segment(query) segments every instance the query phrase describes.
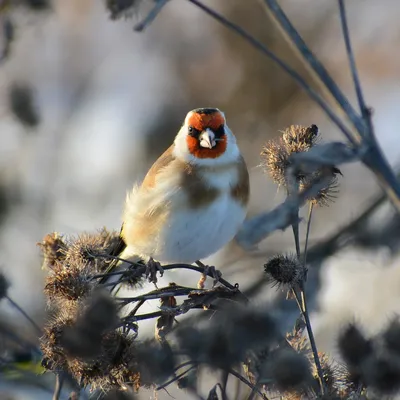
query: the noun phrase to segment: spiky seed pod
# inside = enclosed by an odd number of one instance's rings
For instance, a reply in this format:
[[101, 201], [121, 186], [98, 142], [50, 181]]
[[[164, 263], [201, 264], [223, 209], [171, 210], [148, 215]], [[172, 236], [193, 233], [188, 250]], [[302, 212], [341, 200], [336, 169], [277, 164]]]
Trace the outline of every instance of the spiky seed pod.
[[320, 178], [327, 179], [327, 183], [325, 187], [319, 190], [318, 193], [307, 199], [316, 206], [329, 206], [330, 203], [333, 203], [338, 196], [339, 190], [338, 191], [339, 185], [337, 175], [340, 171], [336, 168], [333, 168], [331, 177], [323, 178], [322, 171], [317, 171], [311, 174], [304, 176], [300, 183], [300, 190], [306, 190], [310, 188], [314, 182]]
[[105, 392], [114, 389], [122, 389], [129, 385], [136, 390], [140, 387], [140, 375], [138, 371], [134, 366], [138, 363], [135, 361], [135, 343], [132, 338], [117, 331], [113, 331], [105, 335], [102, 340], [100, 352], [96, 358], [92, 360], [83, 361], [78, 358], [68, 358], [68, 369], [78, 382], [81, 382], [84, 387], [89, 385], [93, 391], [99, 389]]
[[400, 322], [398, 318], [394, 319], [393, 319], [389, 325], [383, 333], [382, 336], [384, 343], [385, 346], [389, 352], [392, 352], [400, 356]]
[[62, 300], [75, 301], [88, 297], [96, 284], [92, 281], [90, 276], [91, 270], [85, 263], [76, 263], [70, 266], [65, 263], [56, 262], [53, 266], [51, 273], [47, 276], [44, 291], [50, 302], [57, 300], [62, 301]]
[[306, 151], [316, 144], [318, 140], [319, 136], [319, 128], [314, 124], [308, 127], [296, 125], [292, 125], [286, 129], [283, 133], [282, 138], [289, 151], [291, 149], [290, 153]]
[[68, 247], [64, 241], [62, 236], [56, 232], [48, 234], [43, 238], [42, 242], [36, 243], [41, 249], [44, 257], [43, 264], [43, 268], [47, 268], [52, 269], [57, 262], [64, 262], [65, 258]]
[[170, 348], [167, 346], [160, 345], [156, 340], [150, 339], [152, 340], [147, 340], [139, 344], [135, 347], [135, 353], [134, 368], [137, 368], [140, 373], [141, 385], [149, 388], [155, 384], [160, 384], [170, 377], [174, 372], [175, 361], [174, 356]]
[[24, 125], [30, 128], [34, 128], [39, 124], [40, 120], [34, 98], [34, 94], [32, 89], [29, 85], [20, 83], [14, 83], [11, 87], [9, 93], [9, 105], [10, 109], [17, 119]]
[[260, 382], [272, 380], [274, 386], [280, 391], [293, 391], [304, 390], [311, 382], [310, 363], [305, 357], [294, 351], [285, 349], [276, 351], [265, 364], [261, 371]]
[[373, 354], [366, 359], [361, 366], [362, 378], [366, 386], [375, 390], [382, 395], [393, 394], [400, 390], [400, 359], [397, 355], [393, 355], [386, 353], [377, 355]]
[[264, 263], [264, 270], [268, 279], [272, 282], [274, 286], [282, 287], [283, 286], [295, 287], [300, 284], [303, 280], [305, 275], [305, 269], [303, 265], [298, 260], [296, 255], [292, 254], [279, 254], [269, 259], [265, 265]]
[[[286, 186], [286, 175], [292, 163], [289, 159], [290, 155], [294, 153], [305, 152], [309, 150], [317, 142], [318, 134], [318, 129], [316, 125], [311, 125], [310, 127], [306, 127], [297, 125], [292, 125], [282, 132], [283, 134], [281, 138], [277, 140], [268, 141], [261, 151], [261, 160], [265, 170], [270, 176], [276, 184]], [[296, 177], [300, 183], [303, 178], [305, 174], [298, 170]]]
[[123, 17], [127, 18], [132, 16], [137, 8], [139, 7], [142, 0], [106, 0], [106, 7], [110, 13], [110, 18], [115, 20]]
[[365, 338], [363, 334], [356, 324], [350, 323], [340, 334], [338, 340], [338, 347], [341, 355], [346, 363], [351, 367], [359, 367], [366, 358], [370, 356], [373, 352], [373, 345], [371, 340]]
[[1, 271], [0, 274], [0, 301], [8, 295], [8, 290], [10, 286], [8, 281], [5, 276]]
[[282, 141], [268, 141], [262, 150], [261, 155], [262, 164], [265, 170], [276, 184], [284, 186], [286, 185], [286, 173], [288, 168], [290, 164], [288, 159], [290, 154], [288, 152]]

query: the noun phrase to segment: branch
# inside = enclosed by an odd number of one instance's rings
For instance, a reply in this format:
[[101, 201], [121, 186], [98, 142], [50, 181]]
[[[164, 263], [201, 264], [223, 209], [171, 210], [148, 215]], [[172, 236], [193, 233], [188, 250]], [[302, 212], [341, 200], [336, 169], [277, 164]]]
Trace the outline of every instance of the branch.
[[270, 50], [263, 44], [251, 35], [244, 29], [231, 21], [230, 21], [223, 16], [204, 4], [197, 0], [187, 0], [199, 8], [226, 27], [245, 39], [248, 43], [254, 47], [277, 64], [297, 82], [306, 92], [324, 111], [331, 120], [343, 133], [352, 144], [356, 144], [352, 134], [329, 106], [327, 102], [316, 92], [309, 86], [299, 73], [298, 73]]

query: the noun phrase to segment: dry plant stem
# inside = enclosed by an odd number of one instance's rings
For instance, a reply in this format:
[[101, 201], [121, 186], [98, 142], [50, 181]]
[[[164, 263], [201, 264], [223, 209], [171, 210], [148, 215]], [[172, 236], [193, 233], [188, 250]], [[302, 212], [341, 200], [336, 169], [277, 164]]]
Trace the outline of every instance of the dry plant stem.
[[[267, 400], [268, 400], [268, 397], [259, 390], [256, 386], [252, 384], [238, 372], [232, 369], [229, 369], [229, 373], [238, 379], [243, 383], [246, 385], [251, 389], [253, 394], [253, 391], [257, 394], [261, 396], [262, 399]], [[250, 397], [247, 399], [250, 400]]]
[[[355, 60], [354, 54], [352, 49], [346, 15], [345, 4], [343, 0], [338, 0], [339, 10], [342, 29], [346, 50], [349, 61], [350, 68], [354, 84], [360, 110], [365, 121], [366, 122], [370, 121], [370, 113], [365, 103], [357, 70]], [[369, 130], [365, 131], [368, 135]]]
[[315, 203], [311, 202], [309, 204], [309, 211], [307, 224], [306, 235], [304, 251], [303, 260], [303, 264], [307, 272], [306, 266], [307, 258], [308, 245], [311, 225], [312, 216], [314, 205], [314, 204]]
[[174, 382], [177, 381], [189, 372], [194, 369], [197, 368], [197, 364], [190, 367], [183, 372], [178, 375], [174, 376], [174, 378], [173, 378], [161, 385], [157, 387], [157, 391], [161, 390], [165, 388]]
[[41, 329], [36, 323], [20, 306], [13, 300], [8, 296], [6, 296], [6, 297], [10, 304], [24, 316], [34, 328], [40, 336], [42, 334], [42, 330]]
[[295, 298], [298, 306], [303, 316], [306, 327], [315, 364], [317, 371], [319, 383], [320, 385], [321, 395], [324, 395], [325, 391], [325, 383], [323, 377], [323, 373], [320, 361], [316, 344], [309, 316], [306, 298], [305, 291], [303, 285], [301, 285], [300, 290], [300, 297], [295, 288], [291, 288]]
[[148, 14], [143, 21], [134, 26], [134, 30], [140, 32], [144, 30], [147, 26], [151, 24], [161, 11], [164, 6], [166, 5], [169, 0], [156, 0], [154, 7], [152, 9]]
[[[365, 126], [362, 120], [357, 114], [340, 89], [322, 64], [311, 51], [298, 32], [294, 27], [276, 0], [260, 0], [264, 5], [264, 9], [273, 16], [273, 19], [281, 30], [288, 43], [294, 46], [305, 62], [316, 75], [334, 98], [342, 109], [343, 109], [358, 132], [362, 136], [365, 131]], [[361, 138], [350, 134], [347, 138], [354, 146]]]
[[63, 384], [64, 379], [63, 379], [62, 375], [57, 373], [56, 375], [56, 379], [54, 393], [52, 399], [53, 400], [59, 400]]
[[270, 50], [263, 44], [244, 29], [238, 25], [230, 21], [220, 14], [197, 0], [187, 0], [198, 7], [213, 18], [243, 38], [250, 44], [277, 64], [297, 82], [305, 91], [324, 111], [332, 121], [343, 133], [351, 143], [355, 143], [352, 134], [345, 125], [329, 106], [327, 102], [314, 90], [307, 83], [298, 73]]

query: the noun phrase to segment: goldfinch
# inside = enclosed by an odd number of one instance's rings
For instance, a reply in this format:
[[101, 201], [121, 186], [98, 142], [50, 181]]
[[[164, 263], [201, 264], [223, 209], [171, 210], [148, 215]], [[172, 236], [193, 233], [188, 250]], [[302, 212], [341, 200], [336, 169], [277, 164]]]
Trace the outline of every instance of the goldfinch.
[[216, 108], [198, 108], [189, 112], [173, 143], [158, 159], [149, 170], [140, 186], [135, 186], [126, 199], [121, 236], [126, 246], [120, 257], [128, 260], [137, 256], [148, 262], [154, 260], [163, 264], [176, 263], [192, 263], [212, 255], [234, 238], [245, 218], [249, 196], [249, 176], [246, 164], [238, 148], [235, 137], [226, 124], [224, 113]]

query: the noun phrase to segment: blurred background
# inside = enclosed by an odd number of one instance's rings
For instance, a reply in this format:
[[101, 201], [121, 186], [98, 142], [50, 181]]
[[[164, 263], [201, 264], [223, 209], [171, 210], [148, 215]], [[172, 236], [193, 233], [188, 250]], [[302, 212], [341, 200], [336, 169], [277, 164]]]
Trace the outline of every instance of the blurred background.
[[[0, 43], [3, 56], [0, 66], [0, 265], [11, 284], [10, 296], [41, 325], [45, 317], [45, 305], [42, 292], [45, 271], [40, 270], [41, 258], [37, 245], [46, 233], [56, 231], [66, 235], [98, 230], [104, 226], [119, 231], [123, 204], [127, 190], [142, 178], [155, 159], [170, 145], [186, 114], [192, 108], [210, 106], [222, 109], [246, 160], [251, 174], [251, 200], [249, 216], [271, 209], [284, 200], [284, 195], [262, 171], [259, 155], [263, 144], [291, 124], [318, 125], [324, 141], [343, 139], [323, 113], [287, 75], [242, 40], [185, 0], [171, 0], [152, 24], [142, 33], [133, 32], [133, 26], [146, 15], [152, 3], [145, 0], [131, 2], [136, 4], [118, 20], [112, 20], [104, 0], [42, 0], [0, 1]], [[397, 258], [399, 224], [390, 206], [384, 204], [372, 218], [372, 222], [355, 231], [347, 247], [339, 252], [320, 252], [313, 260], [309, 284], [312, 291], [312, 319], [319, 347], [335, 354], [335, 335], [344, 322], [355, 319], [363, 324], [369, 332], [378, 332], [400, 308], [400, 262]], [[367, 103], [373, 108], [373, 118], [378, 139], [391, 164], [395, 166], [400, 158], [400, 54], [399, 3], [392, 1], [354, 0], [346, 3], [354, 50]], [[352, 102], [355, 98], [341, 32], [337, 3], [330, 0], [285, 0], [280, 3], [297, 28]], [[343, 165], [339, 197], [329, 207], [318, 208], [314, 214], [310, 245], [328, 239], [361, 213], [380, 190], [373, 176], [362, 164]], [[292, 235], [290, 229], [270, 235], [254, 252], [246, 252], [234, 243], [207, 261], [221, 269], [225, 278], [247, 289], [262, 276], [263, 265], [268, 257], [278, 252], [294, 250]], [[257, 1], [220, 0], [204, 1], [247, 29], [312, 81], [303, 66]], [[256, 302], [268, 301], [290, 329], [296, 316], [295, 308], [280, 300], [281, 294], [264, 286], [256, 295]], [[25, 320], [3, 301], [1, 309], [3, 320], [18, 327], [23, 335], [34, 336]], [[38, 396], [22, 387], [11, 389], [0, 384], [0, 398], [48, 398], [38, 389]], [[182, 284], [196, 284], [198, 277], [191, 274], [174, 274], [173, 279]]]

